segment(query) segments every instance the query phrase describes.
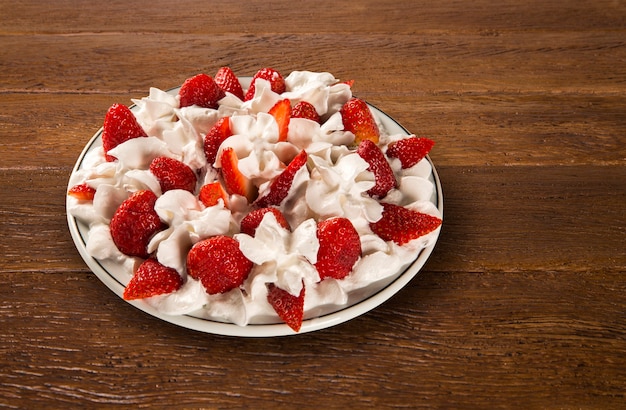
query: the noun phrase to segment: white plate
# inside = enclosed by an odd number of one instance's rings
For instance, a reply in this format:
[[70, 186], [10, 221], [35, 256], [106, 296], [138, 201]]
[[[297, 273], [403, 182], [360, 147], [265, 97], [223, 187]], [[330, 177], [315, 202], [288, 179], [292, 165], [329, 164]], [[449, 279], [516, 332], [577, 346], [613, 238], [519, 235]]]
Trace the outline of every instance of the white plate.
[[[376, 293], [354, 304], [328, 314], [304, 320], [301, 329], [297, 335], [338, 325], [368, 312], [386, 301], [399, 291], [421, 270], [435, 247], [435, 241], [433, 244], [423, 249], [416, 255], [416, 259], [404, 270], [389, 278]], [[162, 314], [141, 300], [127, 301], [126, 302], [159, 319], [187, 328], [207, 333], [243, 337], [268, 337], [290, 335], [297, 334], [284, 323], [268, 324], [251, 324], [243, 326], [211, 320], [190, 315], [174, 316]], [[88, 233], [88, 227], [80, 222], [67, 211], [69, 229], [75, 245], [84, 261], [97, 277], [118, 296], [122, 298], [124, 286], [116, 277], [114, 265], [104, 265], [89, 255], [86, 250], [86, 244]], [[411, 135], [408, 131], [392, 118], [374, 106], [370, 105], [371, 109], [389, 133]], [[438, 209], [443, 217], [443, 198], [441, 184], [434, 165], [428, 156], [427, 159], [433, 168], [429, 179], [435, 184], [436, 191], [431, 200]], [[86, 145], [74, 166], [73, 173], [81, 168], [85, 155], [92, 150], [101, 149], [102, 143], [102, 127]], [[249, 84], [250, 78], [241, 78], [243, 84]], [[178, 87], [167, 92], [177, 94]], [[131, 106], [131, 110], [136, 107]]]

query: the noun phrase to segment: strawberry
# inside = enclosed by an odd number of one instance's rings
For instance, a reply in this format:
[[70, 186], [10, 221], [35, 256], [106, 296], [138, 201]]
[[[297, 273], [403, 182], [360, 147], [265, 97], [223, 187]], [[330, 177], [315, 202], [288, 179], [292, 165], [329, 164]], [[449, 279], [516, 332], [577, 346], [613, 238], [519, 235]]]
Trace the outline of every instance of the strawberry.
[[245, 99], [242, 87], [238, 79], [230, 67], [221, 67], [217, 72], [214, 78], [214, 80], [218, 87], [225, 92], [229, 92], [237, 97], [241, 100]]
[[278, 223], [283, 227], [288, 230], [290, 230], [290, 226], [281, 211], [276, 208], [268, 207], [254, 210], [249, 213], [241, 220], [240, 227], [241, 232], [249, 235], [254, 237], [256, 230], [262, 221], [264, 216], [269, 212], [273, 213]]
[[180, 108], [195, 105], [206, 108], [217, 108], [219, 100], [225, 96], [224, 91], [222, 91], [211, 77], [206, 74], [198, 74], [196, 76], [189, 78], [184, 82], [179, 91], [180, 103]]
[[120, 104], [113, 104], [106, 113], [103, 125], [102, 138], [102, 144], [106, 159], [109, 163], [117, 159], [113, 156], [107, 154], [109, 150], [113, 149], [118, 145], [131, 139], [141, 137], [146, 137], [147, 133], [143, 129], [132, 112], [127, 106]]
[[409, 168], [413, 166], [423, 159], [431, 150], [435, 143], [434, 141], [424, 137], [411, 137], [390, 143], [387, 150], [387, 156], [391, 158], [396, 158], [400, 159], [403, 169]]
[[164, 228], [164, 226], [154, 208], [157, 197], [152, 191], [146, 190], [135, 192], [121, 204], [115, 212], [110, 222], [110, 230], [113, 241], [119, 250], [126, 255], [144, 258], [148, 258], [147, 246], [153, 235]]
[[228, 207], [228, 195], [219, 181], [217, 181], [202, 186], [199, 193], [199, 199], [206, 207], [210, 207], [218, 204], [218, 200], [221, 199], [223, 200], [224, 206]]
[[368, 139], [377, 144], [380, 136], [380, 132], [372, 113], [365, 101], [356, 98], [352, 98], [344, 104], [340, 110], [345, 131], [352, 132], [355, 136], [355, 145], [358, 145], [363, 139]]
[[77, 199], [83, 201], [92, 201], [96, 193], [96, 189], [91, 187], [87, 183], [83, 183], [74, 186], [69, 189], [68, 195], [72, 196]]
[[397, 182], [394, 174], [385, 156], [377, 145], [370, 140], [362, 140], [356, 152], [362, 158], [369, 164], [368, 170], [374, 174], [376, 185], [368, 191], [368, 195], [382, 198], [387, 195], [388, 192], [397, 185]]
[[226, 139], [232, 135], [232, 132], [230, 126], [230, 117], [222, 117], [214, 124], [205, 137], [204, 142], [204, 151], [208, 163], [212, 165], [215, 161], [220, 146]]
[[248, 276], [254, 264], [244, 256], [239, 247], [239, 243], [233, 238], [226, 236], [215, 236], [196, 243], [191, 249], [187, 256], [187, 272], [191, 277], [200, 281], [204, 287], [208, 294], [214, 294], [223, 293], [240, 286]]
[[221, 164], [222, 176], [227, 193], [240, 195], [246, 197], [249, 203], [254, 201], [258, 193], [257, 187], [253, 184], [251, 180], [245, 176], [239, 171], [238, 164], [238, 159], [234, 150], [230, 147], [223, 149], [221, 156]]
[[151, 258], [144, 261], [136, 271], [126, 287], [123, 294], [123, 299], [128, 300], [141, 299], [163, 294], [171, 293], [179, 289], [183, 283], [183, 279], [175, 269], [163, 265], [155, 259]]
[[304, 305], [305, 287], [303, 286], [298, 296], [293, 295], [271, 283], [267, 285], [268, 291], [267, 300], [281, 319], [295, 332], [299, 332], [303, 321], [304, 311]]
[[164, 193], [170, 190], [177, 189], [185, 190], [193, 193], [195, 190], [197, 179], [196, 175], [192, 169], [182, 162], [172, 158], [166, 157], [156, 157], [151, 163], [149, 167], [150, 172], [156, 177], [159, 182], [162, 192]]
[[245, 101], [251, 100], [254, 96], [255, 92], [255, 81], [259, 78], [269, 81], [271, 86], [272, 91], [278, 94], [282, 94], [286, 90], [284, 78], [282, 76], [279, 72], [271, 68], [263, 68], [256, 73], [251, 80], [250, 87], [249, 87], [245, 96]]
[[270, 184], [269, 191], [255, 202], [256, 206], [261, 208], [273, 205], [277, 206], [287, 197], [296, 173], [301, 167], [306, 165], [308, 157], [306, 152], [303, 149], [289, 164]]
[[278, 141], [286, 141], [288, 134], [288, 128], [290, 120], [291, 114], [291, 105], [289, 99], [283, 99], [278, 102], [269, 110], [269, 114], [271, 114], [277, 122], [279, 130]]
[[338, 279], [342, 279], [351, 272], [354, 265], [361, 255], [361, 247], [360, 238], [358, 233], [352, 224], [347, 218], [338, 217], [325, 220], [319, 223], [317, 229], [317, 235], [320, 247], [318, 251], [316, 267], [322, 280], [328, 277]]
[[306, 101], [300, 101], [292, 108], [291, 113], [291, 118], [303, 118], [311, 120], [320, 123], [321, 121], [320, 117], [315, 108], [312, 104]]
[[355, 80], [351, 79], [353, 80], [347, 80], [342, 82], [342, 83], [347, 85], [351, 88], [352, 88], [355, 82]]
[[393, 241], [399, 245], [403, 245], [414, 239], [418, 238], [431, 232], [438, 228], [442, 222], [440, 218], [396, 205], [382, 202], [383, 208], [382, 218], [378, 221], [369, 225], [372, 231], [385, 241]]

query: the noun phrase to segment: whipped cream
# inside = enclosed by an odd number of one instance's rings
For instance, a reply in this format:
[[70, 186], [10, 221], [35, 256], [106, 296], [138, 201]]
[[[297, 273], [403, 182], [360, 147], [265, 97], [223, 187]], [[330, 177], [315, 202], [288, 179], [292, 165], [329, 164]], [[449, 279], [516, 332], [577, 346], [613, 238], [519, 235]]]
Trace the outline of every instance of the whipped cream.
[[[434, 243], [439, 229], [401, 246], [383, 240], [371, 231], [369, 224], [382, 218], [381, 202], [365, 194], [376, 182], [366, 163], [351, 147], [355, 135], [344, 130], [339, 110], [352, 96], [350, 85], [340, 82], [330, 73], [295, 71], [285, 78], [286, 92], [275, 94], [266, 80], [256, 80], [254, 99], [243, 101], [228, 92], [215, 110], [195, 106], [180, 108], [177, 94], [151, 88], [148, 96], [134, 100], [133, 112], [149, 137], [130, 139], [108, 152], [117, 158], [117, 162], [107, 162], [100, 146], [94, 147], [84, 156], [80, 168], [71, 176], [70, 185], [85, 183], [97, 190], [92, 202], [68, 197], [68, 209], [71, 215], [89, 228], [86, 251], [105, 266], [115, 266], [113, 275], [122, 283], [127, 283], [141, 260], [121, 254], [112, 241], [109, 223], [117, 207], [134, 191], [149, 189], [157, 195], [155, 210], [167, 227], [152, 238], [148, 248], [162, 264], [176, 269], [185, 281], [178, 291], [145, 299], [147, 303], [162, 313], [173, 315], [183, 314], [241, 325], [281, 322], [267, 300], [267, 283], [274, 283], [296, 296], [305, 285], [305, 319], [341, 309], [375, 293], [395, 278], [415, 260], [420, 250]], [[266, 213], [253, 238], [239, 231], [239, 222], [251, 209], [245, 198], [232, 194], [226, 208], [222, 201], [211, 207], [204, 206], [197, 197], [200, 186], [218, 179], [220, 165], [218, 152], [216, 163], [207, 164], [203, 149], [203, 137], [217, 121], [228, 115], [233, 135], [224, 141], [219, 150], [230, 147], [237, 153], [239, 170], [258, 187], [260, 195], [266, 192], [270, 183], [302, 149], [309, 155], [308, 165], [297, 171], [288, 194], [279, 207], [291, 227], [291, 231], [282, 228], [272, 213]], [[214, 235], [229, 235], [237, 240], [244, 255], [254, 263], [251, 273], [241, 287], [222, 294], [208, 296], [200, 282], [187, 275], [185, 265], [187, 252], [193, 244]], [[332, 217], [349, 218], [360, 236], [362, 255], [348, 276], [340, 280], [327, 278], [322, 281], [315, 267], [319, 242], [316, 235], [317, 222]], [[409, 169], [402, 169], [398, 159], [392, 159], [390, 163], [398, 181], [397, 187], [389, 192], [384, 201], [442, 217], [433, 200], [436, 190], [431, 178], [432, 168], [426, 158]], [[162, 193], [157, 179], [148, 169], [153, 159], [161, 156], [170, 157], [185, 163], [200, 176], [195, 193], [179, 190]], [[289, 98], [294, 106], [300, 100], [313, 104], [322, 120], [321, 124], [307, 119], [295, 118], [290, 119], [287, 141], [278, 142], [278, 124], [266, 111], [283, 98]], [[389, 143], [412, 136], [404, 133], [390, 135], [379, 121], [380, 147], [384, 153]]]

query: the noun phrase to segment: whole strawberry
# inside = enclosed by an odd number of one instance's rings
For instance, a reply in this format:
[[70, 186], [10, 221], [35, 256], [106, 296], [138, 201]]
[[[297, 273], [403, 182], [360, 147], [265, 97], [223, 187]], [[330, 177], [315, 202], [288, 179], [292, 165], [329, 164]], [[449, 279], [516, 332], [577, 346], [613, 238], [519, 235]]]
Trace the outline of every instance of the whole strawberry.
[[229, 92], [239, 98], [240, 100], [244, 100], [244, 95], [242, 87], [239, 80], [230, 67], [221, 67], [217, 72], [214, 78], [215, 83], [225, 92]]
[[219, 100], [225, 96], [224, 92], [218, 86], [212, 78], [206, 74], [199, 74], [186, 80], [181, 87], [179, 91], [180, 104], [180, 108], [195, 105], [206, 108], [217, 108]]
[[194, 193], [197, 181], [196, 175], [190, 167], [180, 161], [173, 158], [165, 157], [156, 157], [151, 163], [149, 167], [150, 172], [156, 177], [159, 182], [162, 192], [164, 193], [170, 190], [179, 189]]
[[365, 101], [356, 98], [352, 98], [344, 104], [340, 110], [345, 131], [351, 131], [355, 136], [355, 140], [354, 144], [358, 146], [362, 140], [370, 140], [376, 144], [379, 142], [380, 132], [372, 113]]
[[306, 101], [300, 101], [292, 108], [291, 115], [292, 118], [303, 118], [311, 120], [320, 123], [321, 121], [320, 116], [317, 112], [314, 106], [310, 103]]
[[278, 223], [283, 227], [288, 230], [290, 230], [290, 226], [281, 211], [276, 208], [269, 207], [254, 210], [250, 212], [241, 220], [240, 225], [240, 231], [251, 236], [255, 237], [256, 230], [264, 218], [265, 214], [269, 213], [273, 213]]
[[322, 221], [318, 224], [317, 231], [317, 235], [319, 242], [316, 267], [322, 280], [328, 277], [338, 279], [342, 279], [350, 273], [354, 265], [361, 255], [362, 250], [359, 235], [349, 219], [339, 217]]
[[182, 278], [175, 269], [164, 266], [155, 259], [151, 258], [144, 261], [136, 271], [124, 290], [123, 297], [126, 300], [142, 299], [158, 295], [171, 293], [177, 290], [182, 286], [183, 282]]
[[397, 158], [401, 161], [401, 165], [403, 169], [409, 168], [413, 166], [423, 159], [431, 150], [435, 143], [434, 141], [424, 137], [411, 137], [390, 143], [387, 150], [387, 156], [390, 158]]
[[142, 137], [146, 137], [147, 133], [143, 129], [132, 112], [127, 106], [120, 104], [113, 104], [106, 113], [103, 125], [102, 140], [103, 150], [107, 161], [110, 162], [117, 160], [114, 156], [109, 155], [108, 152], [120, 144], [134, 138]]
[[385, 241], [392, 241], [399, 245], [402, 245], [431, 232], [438, 228], [442, 222], [440, 218], [393, 204], [387, 203], [382, 203], [383, 207], [382, 218], [378, 221], [369, 225], [372, 231]]
[[147, 250], [147, 246], [152, 237], [165, 227], [154, 208], [157, 197], [152, 191], [146, 190], [135, 192], [120, 205], [114, 214], [110, 222], [110, 232], [114, 243], [121, 252], [129, 256], [134, 256], [142, 258], [147, 258], [149, 254]]
[[284, 78], [282, 76], [279, 72], [271, 68], [263, 68], [256, 73], [251, 80], [250, 86], [247, 91], [245, 97], [245, 101], [251, 100], [255, 94], [256, 86], [255, 84], [256, 80], [260, 78], [266, 80], [270, 83], [271, 89], [274, 92], [278, 94], [282, 94], [286, 89]]
[[292, 185], [295, 175], [299, 169], [306, 165], [308, 157], [307, 153], [303, 149], [289, 164], [269, 185], [269, 191], [257, 199], [255, 205], [262, 208], [274, 205], [278, 206], [287, 196]]
[[268, 286], [268, 290], [267, 299], [269, 303], [273, 308], [279, 317], [292, 329], [296, 332], [300, 331], [303, 320], [304, 312], [304, 307], [305, 287], [303, 286], [298, 296], [293, 295], [271, 283]]
[[239, 247], [239, 243], [235, 239], [225, 236], [215, 236], [197, 243], [192, 247], [187, 256], [187, 272], [191, 277], [200, 281], [208, 294], [217, 294], [226, 292], [242, 285], [252, 269], [253, 263], [244, 256]]
[[375, 186], [366, 192], [371, 196], [375, 196], [381, 198], [385, 197], [390, 190], [394, 188], [397, 184], [394, 173], [385, 156], [377, 145], [370, 140], [362, 140], [356, 152], [362, 158], [369, 164], [368, 170], [374, 174], [375, 178]]

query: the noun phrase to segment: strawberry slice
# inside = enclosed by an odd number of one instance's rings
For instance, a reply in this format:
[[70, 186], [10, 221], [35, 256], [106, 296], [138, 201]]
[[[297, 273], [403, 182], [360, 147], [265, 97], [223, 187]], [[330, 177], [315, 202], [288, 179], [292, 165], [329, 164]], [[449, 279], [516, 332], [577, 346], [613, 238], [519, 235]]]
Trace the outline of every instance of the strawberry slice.
[[123, 299], [130, 300], [147, 298], [158, 295], [171, 293], [177, 290], [182, 286], [183, 282], [182, 278], [175, 269], [164, 266], [155, 259], [151, 258], [144, 261], [136, 271], [126, 287], [123, 294]]
[[290, 328], [296, 332], [300, 331], [303, 320], [304, 312], [304, 305], [305, 287], [303, 286], [298, 296], [293, 295], [271, 283], [267, 285], [268, 289], [267, 299], [277, 314]]
[[180, 104], [180, 108], [195, 105], [206, 108], [218, 108], [218, 101], [225, 96], [224, 92], [218, 86], [212, 77], [202, 73], [188, 79], [184, 82], [179, 91]]
[[265, 195], [257, 199], [255, 203], [256, 206], [262, 208], [273, 205], [278, 206], [287, 197], [296, 173], [300, 168], [306, 164], [308, 158], [307, 154], [303, 149], [276, 178], [270, 183], [269, 190]]
[[378, 221], [369, 225], [372, 231], [385, 241], [394, 241], [397, 245], [402, 245], [431, 232], [438, 228], [442, 222], [440, 218], [409, 209], [404, 207], [388, 203], [382, 203], [383, 207], [382, 218]]
[[221, 67], [217, 72], [214, 78], [216, 85], [225, 92], [229, 92], [237, 97], [241, 100], [245, 99], [242, 87], [239, 80], [230, 67]]
[[223, 181], [226, 189], [230, 194], [236, 194], [246, 197], [249, 203], [252, 203], [258, 195], [257, 187], [253, 184], [251, 180], [245, 176], [239, 171], [238, 164], [238, 159], [235, 152], [231, 147], [227, 147], [222, 151], [221, 158], [221, 168]]
[[142, 137], [146, 137], [147, 133], [143, 129], [130, 109], [126, 106], [122, 104], [113, 104], [106, 113], [103, 125], [102, 142], [106, 160], [109, 162], [116, 161], [115, 157], [106, 153], [122, 143], [134, 138]]
[[312, 104], [306, 101], [300, 101], [292, 108], [291, 115], [292, 118], [303, 118], [311, 120], [320, 123], [321, 121], [320, 117], [315, 108]]
[[370, 196], [375, 196], [381, 198], [387, 195], [388, 192], [397, 185], [394, 173], [385, 156], [377, 145], [370, 140], [362, 140], [357, 149], [356, 153], [369, 164], [368, 170], [374, 174], [376, 186], [367, 191]]
[[187, 256], [187, 269], [188, 273], [191, 277], [200, 281], [208, 294], [214, 294], [223, 293], [241, 286], [253, 267], [253, 263], [244, 256], [239, 247], [239, 243], [235, 239], [225, 236], [216, 236], [201, 241], [195, 244], [191, 249]]
[[251, 80], [250, 86], [245, 96], [245, 101], [251, 100], [254, 96], [255, 92], [255, 84], [256, 80], [260, 78], [269, 81], [271, 86], [271, 90], [277, 94], [281, 94], [285, 92], [286, 88], [284, 79], [281, 74], [277, 71], [271, 68], [263, 68], [256, 73]]
[[195, 191], [197, 180], [196, 175], [192, 169], [184, 163], [173, 158], [165, 157], [156, 157], [151, 163], [149, 167], [150, 172], [156, 177], [159, 182], [162, 192], [164, 193], [170, 190], [176, 189], [180, 189], [188, 191], [192, 193]]
[[411, 137], [390, 143], [387, 150], [387, 156], [390, 158], [399, 158], [403, 169], [409, 168], [413, 166], [423, 159], [430, 151], [433, 147], [435, 143], [434, 141], [424, 137]]
[[214, 206], [218, 204], [219, 199], [222, 199], [225, 207], [228, 207], [228, 195], [219, 181], [216, 181], [202, 186], [199, 193], [199, 200], [207, 207]]
[[144, 258], [148, 258], [147, 246], [153, 235], [164, 228], [164, 226], [154, 208], [157, 197], [152, 191], [146, 190], [135, 192], [120, 205], [114, 214], [110, 222], [110, 230], [113, 241], [119, 250], [126, 255]]
[[96, 189], [92, 187], [85, 183], [81, 183], [72, 187], [68, 190], [68, 195], [69, 195], [81, 201], [93, 201], [96, 191]]
[[289, 99], [283, 99], [278, 102], [269, 110], [269, 114], [273, 116], [276, 121], [278, 125], [279, 130], [278, 141], [286, 141], [288, 134], [288, 128], [291, 116], [291, 105]]
[[369, 109], [365, 101], [356, 98], [352, 98], [344, 104], [340, 110], [345, 131], [351, 131], [355, 136], [355, 145], [358, 145], [362, 140], [367, 139], [372, 141], [377, 144], [379, 143], [380, 132], [372, 113]]
[[212, 165], [215, 161], [220, 146], [228, 137], [232, 136], [232, 131], [230, 127], [230, 117], [222, 117], [214, 124], [205, 137], [204, 142], [204, 151], [208, 163]]
[[282, 212], [276, 208], [268, 207], [254, 210], [250, 212], [241, 220], [240, 225], [240, 231], [253, 237], [254, 237], [256, 231], [266, 213], [273, 213], [278, 223], [283, 227], [288, 230], [290, 230], [290, 226]]
[[318, 251], [316, 267], [322, 280], [328, 277], [338, 279], [342, 279], [350, 273], [354, 265], [361, 255], [361, 245], [359, 235], [349, 219], [338, 217], [325, 220], [319, 223], [317, 229], [317, 235], [320, 247]]

